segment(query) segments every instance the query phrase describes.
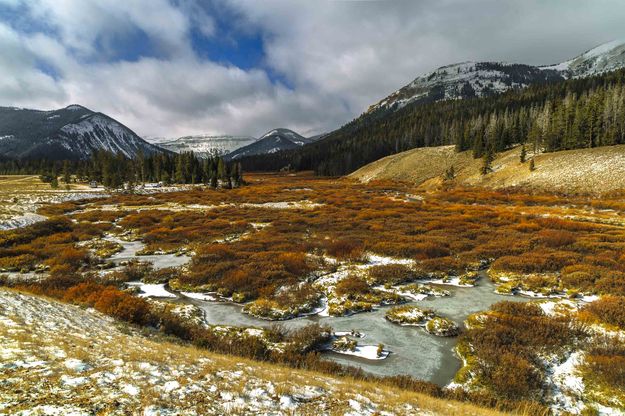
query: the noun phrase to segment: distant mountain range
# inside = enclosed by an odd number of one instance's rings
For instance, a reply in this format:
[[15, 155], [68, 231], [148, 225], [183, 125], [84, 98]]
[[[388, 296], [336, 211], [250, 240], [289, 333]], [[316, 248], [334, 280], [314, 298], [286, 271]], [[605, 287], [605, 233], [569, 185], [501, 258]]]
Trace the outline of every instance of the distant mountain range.
[[323, 135], [314, 136], [310, 138], [306, 138], [291, 130], [284, 128], [278, 128], [268, 132], [262, 136], [256, 141], [240, 148], [230, 153], [226, 157], [227, 160], [233, 160], [256, 155], [277, 153], [278, 151], [295, 149], [307, 144], [311, 143], [323, 137]]
[[145, 141], [130, 129], [107, 115], [92, 111], [80, 105], [72, 105], [58, 110], [46, 111], [8, 107], [0, 107], [0, 156], [5, 158], [20, 159], [34, 159], [43, 158], [55, 160], [68, 159], [87, 159], [94, 151], [103, 150], [122, 154], [132, 158], [141, 152], [146, 155], [164, 151], [158, 147]]
[[246, 146], [255, 142], [255, 138], [248, 136], [238, 136], [224, 135], [220, 136], [210, 135], [193, 135], [170, 139], [147, 139], [160, 147], [178, 153], [191, 151], [200, 157], [205, 157], [211, 155], [225, 155], [239, 148]]

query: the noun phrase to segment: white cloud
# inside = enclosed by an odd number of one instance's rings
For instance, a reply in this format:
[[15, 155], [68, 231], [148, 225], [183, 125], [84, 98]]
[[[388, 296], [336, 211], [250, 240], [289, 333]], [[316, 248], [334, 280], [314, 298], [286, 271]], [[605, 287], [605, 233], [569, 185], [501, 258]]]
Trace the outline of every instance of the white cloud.
[[[580, 0], [544, 2], [533, 0], [521, 2], [494, 0], [420, 2], [399, 0], [359, 2], [214, 0], [210, 6], [200, 0], [126, 0], [122, 1], [86, 0], [0, 0], [7, 8], [21, 6], [29, 10], [29, 18], [40, 23], [40, 28], [24, 27], [23, 22], [0, 21], [0, 105], [14, 105], [48, 109], [76, 103], [107, 113], [143, 135], [171, 136], [196, 133], [223, 133], [259, 135], [272, 128], [284, 125], [306, 134], [326, 131], [348, 121], [373, 103], [421, 74], [438, 66], [464, 60], [502, 60], [533, 63], [552, 63], [568, 58], [601, 42], [624, 35], [625, 4], [618, 1], [587, 2]], [[233, 35], [222, 33], [216, 19], [228, 17], [220, 23], [247, 33], [260, 33], [264, 42], [265, 55], [262, 67], [246, 70], [198, 57], [191, 44], [191, 29], [211, 39]], [[118, 42], [138, 31], [146, 34], [157, 53], [130, 61], [118, 60]], [[284, 77], [286, 85], [269, 77], [270, 72]], [[46, 74], [45, 65], [55, 70]]]

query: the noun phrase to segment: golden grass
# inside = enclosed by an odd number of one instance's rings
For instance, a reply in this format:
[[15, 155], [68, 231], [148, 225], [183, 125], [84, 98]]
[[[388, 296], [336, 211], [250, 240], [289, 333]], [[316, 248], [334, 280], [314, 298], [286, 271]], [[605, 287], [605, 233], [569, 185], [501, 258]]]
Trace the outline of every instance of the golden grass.
[[[403, 181], [422, 186], [426, 189], [441, 188], [446, 170], [453, 165], [456, 173], [455, 185], [474, 186], [498, 189], [516, 187], [549, 192], [560, 192], [572, 194], [603, 194], [625, 189], [625, 144], [587, 149], [579, 149], [539, 154], [535, 156], [535, 171], [530, 171], [528, 162], [521, 164], [520, 159], [520, 146], [497, 154], [492, 164], [494, 172], [487, 175], [481, 175], [482, 159], [473, 159], [471, 151], [456, 153], [454, 146], [447, 146], [414, 149], [380, 159], [353, 172], [349, 177], [361, 181], [384, 180]], [[528, 159], [533, 156], [529, 151]]]

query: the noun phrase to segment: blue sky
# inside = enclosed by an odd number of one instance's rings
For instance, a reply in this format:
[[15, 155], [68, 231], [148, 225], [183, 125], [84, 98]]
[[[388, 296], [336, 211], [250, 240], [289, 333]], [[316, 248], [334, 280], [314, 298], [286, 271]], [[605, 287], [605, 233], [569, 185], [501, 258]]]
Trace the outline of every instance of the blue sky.
[[498, 60], [536, 64], [560, 62], [605, 41], [625, 37], [625, 2], [618, 0], [583, 1], [579, 0], [523, 0], [448, 0], [426, 1], [398, 0], [362, 1], [289, 0], [63, 0], [0, 0], [0, 104], [47, 109], [78, 103], [113, 116], [142, 135], [171, 137], [190, 134], [234, 134], [258, 136], [275, 127], [286, 127], [310, 135], [334, 129], [361, 113], [369, 106], [420, 75], [446, 64], [469, 60]]

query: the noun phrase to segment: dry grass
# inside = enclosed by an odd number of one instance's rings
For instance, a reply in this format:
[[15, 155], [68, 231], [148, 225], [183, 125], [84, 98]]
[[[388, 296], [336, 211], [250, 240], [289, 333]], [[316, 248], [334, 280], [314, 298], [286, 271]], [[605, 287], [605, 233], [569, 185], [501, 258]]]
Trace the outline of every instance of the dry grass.
[[[457, 153], [453, 146], [414, 149], [381, 159], [361, 168], [348, 176], [361, 181], [384, 180], [403, 181], [422, 186], [425, 190], [442, 187], [445, 171], [453, 165], [457, 176], [453, 183], [457, 185], [476, 186], [498, 189], [516, 187], [548, 192], [559, 192], [573, 194], [603, 194], [625, 189], [625, 144], [588, 149], [581, 149], [539, 154], [535, 156], [535, 171], [530, 171], [528, 162], [520, 164], [520, 146], [498, 154], [492, 164], [493, 172], [485, 176], [480, 174], [482, 159], [473, 159], [470, 151]], [[533, 156], [529, 151], [528, 160]]]

